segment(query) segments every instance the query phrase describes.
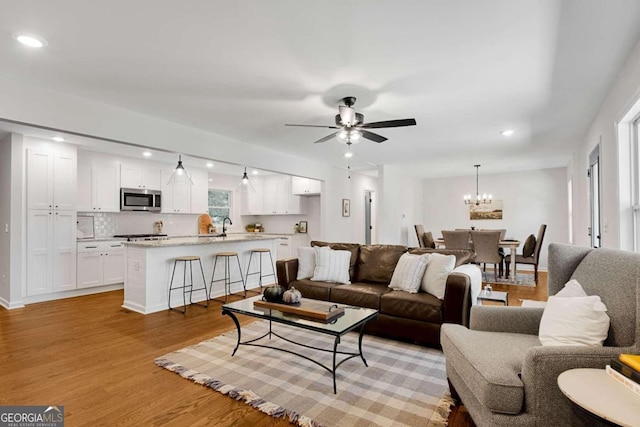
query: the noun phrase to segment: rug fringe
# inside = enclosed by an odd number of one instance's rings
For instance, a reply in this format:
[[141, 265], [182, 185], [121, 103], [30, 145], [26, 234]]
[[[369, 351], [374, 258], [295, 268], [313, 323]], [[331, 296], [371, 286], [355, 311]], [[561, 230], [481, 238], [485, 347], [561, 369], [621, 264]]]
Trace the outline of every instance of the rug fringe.
[[266, 401], [252, 391], [248, 390], [238, 389], [232, 385], [228, 385], [207, 375], [196, 372], [173, 362], [165, 358], [160, 357], [155, 359], [155, 364], [170, 371], [178, 374], [182, 377], [226, 395], [253, 407], [270, 416], [276, 418], [287, 418], [291, 424], [301, 427], [323, 427], [323, 425], [306, 416], [301, 415], [294, 411], [288, 410], [274, 403]]
[[450, 395], [449, 391], [444, 393], [433, 412], [432, 416], [427, 424], [427, 427], [446, 427], [448, 424], [448, 418], [451, 412], [452, 407], [455, 405], [456, 401]]

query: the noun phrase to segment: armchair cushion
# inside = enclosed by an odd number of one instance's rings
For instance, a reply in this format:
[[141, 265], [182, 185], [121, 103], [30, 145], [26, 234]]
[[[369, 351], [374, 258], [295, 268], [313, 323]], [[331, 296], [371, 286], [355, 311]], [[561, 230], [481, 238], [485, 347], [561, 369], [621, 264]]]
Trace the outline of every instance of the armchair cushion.
[[464, 378], [466, 384], [483, 406], [494, 412], [509, 414], [517, 414], [521, 412], [524, 401], [524, 385], [520, 377], [524, 360], [523, 356], [529, 349], [541, 345], [538, 337], [534, 335], [470, 330], [460, 325], [450, 324], [444, 324], [442, 328], [441, 343], [447, 359], [447, 368], [455, 370], [457, 376]]
[[553, 296], [549, 297], [540, 324], [539, 338], [542, 344], [546, 346], [553, 345], [571, 345], [602, 346], [607, 336], [610, 320], [606, 312], [606, 307], [601, 301], [599, 296], [591, 296], [569, 297]]

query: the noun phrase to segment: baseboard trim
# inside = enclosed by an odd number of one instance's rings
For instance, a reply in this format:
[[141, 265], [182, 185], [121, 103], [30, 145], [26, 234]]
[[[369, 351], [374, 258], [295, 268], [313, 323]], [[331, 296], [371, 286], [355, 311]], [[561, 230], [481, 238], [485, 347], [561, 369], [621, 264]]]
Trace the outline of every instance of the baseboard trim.
[[25, 306], [24, 302], [22, 300], [14, 301], [10, 302], [4, 298], [0, 297], [0, 306], [8, 310], [16, 309], [20, 308], [24, 308]]

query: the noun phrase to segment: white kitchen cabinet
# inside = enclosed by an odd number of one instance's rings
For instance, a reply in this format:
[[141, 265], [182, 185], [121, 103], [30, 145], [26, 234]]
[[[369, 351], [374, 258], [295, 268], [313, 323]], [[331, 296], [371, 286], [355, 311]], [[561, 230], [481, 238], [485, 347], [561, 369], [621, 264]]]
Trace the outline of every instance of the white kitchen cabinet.
[[76, 220], [77, 216], [75, 211], [30, 209], [27, 216], [27, 295], [32, 296], [61, 291], [76, 289]]
[[276, 241], [277, 246], [276, 249], [277, 253], [276, 254], [276, 259], [279, 260], [291, 258], [292, 254], [291, 243], [291, 238], [287, 236], [279, 236]]
[[27, 209], [41, 209], [46, 210], [53, 209], [76, 210], [76, 186], [77, 154], [75, 148], [61, 147], [53, 149], [28, 148], [27, 153]]
[[243, 187], [240, 192], [241, 214], [244, 215], [259, 215], [265, 212], [263, 205], [263, 183], [261, 179], [251, 178], [251, 187], [247, 188]]
[[120, 167], [117, 163], [84, 162], [80, 162], [78, 166], [78, 183], [77, 187], [78, 201], [78, 211], [83, 212], [120, 212]]
[[82, 242], [78, 243], [77, 264], [77, 288], [87, 288], [124, 282], [124, 247], [121, 241], [106, 241], [104, 242]]
[[150, 189], [157, 190], [162, 190], [160, 169], [152, 166], [133, 164], [122, 164], [120, 172], [121, 187], [128, 188]]
[[321, 181], [306, 178], [296, 177], [291, 177], [292, 185], [292, 194], [301, 196], [305, 196], [320, 195], [321, 191]]
[[191, 185], [186, 183], [174, 184], [167, 184], [173, 172], [173, 170], [163, 170], [161, 175], [162, 185], [162, 213], [191, 213]]
[[195, 169], [191, 171], [191, 177], [193, 181], [193, 186], [191, 187], [190, 200], [190, 212], [196, 214], [201, 214], [208, 213], [208, 173], [203, 170], [197, 170]]
[[291, 191], [291, 177], [280, 175], [265, 176], [263, 188], [263, 214], [269, 215], [288, 214], [297, 214], [301, 213], [301, 209], [300, 196], [293, 195]]

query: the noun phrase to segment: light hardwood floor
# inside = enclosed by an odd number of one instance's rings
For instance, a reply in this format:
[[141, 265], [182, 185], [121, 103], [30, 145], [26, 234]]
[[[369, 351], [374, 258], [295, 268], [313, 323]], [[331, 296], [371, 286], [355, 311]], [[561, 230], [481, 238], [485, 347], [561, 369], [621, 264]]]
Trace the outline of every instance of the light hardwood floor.
[[[220, 426], [288, 426], [288, 421], [274, 419], [244, 404], [197, 385], [153, 364], [155, 357], [210, 338], [235, 328], [232, 321], [221, 313], [221, 303], [212, 301], [208, 309], [191, 305], [186, 315], [167, 311], [144, 316], [122, 309], [123, 291], [116, 291], [88, 296], [30, 305], [25, 308], [9, 311], [0, 308], [0, 405], [65, 405], [66, 426], [94, 425], [127, 426], [166, 425], [185, 426], [215, 425]], [[546, 274], [542, 273], [540, 286], [536, 289], [505, 285], [510, 294], [510, 305], [517, 305], [517, 298], [546, 299]], [[474, 425], [462, 407], [456, 407], [450, 425], [455, 426]], [[244, 323], [253, 321], [245, 317]]]

